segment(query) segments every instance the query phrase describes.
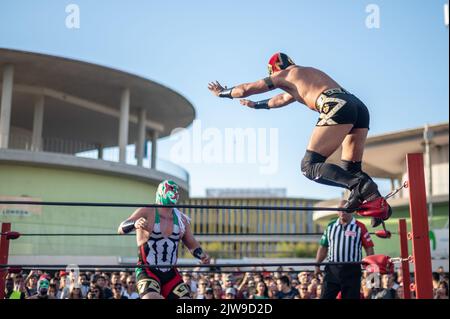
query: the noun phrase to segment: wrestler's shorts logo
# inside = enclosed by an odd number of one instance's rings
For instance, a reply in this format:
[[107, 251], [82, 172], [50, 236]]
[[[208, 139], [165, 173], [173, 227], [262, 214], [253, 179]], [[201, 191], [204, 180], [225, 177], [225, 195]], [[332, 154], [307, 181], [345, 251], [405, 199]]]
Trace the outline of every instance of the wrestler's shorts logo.
[[151, 291], [155, 292], [160, 293], [160, 285], [156, 280], [149, 278], [151, 279], [143, 279], [138, 281], [137, 284], [137, 289], [140, 294], [143, 294], [148, 292]]
[[183, 283], [181, 283], [173, 289], [173, 293], [180, 298], [183, 297], [188, 296], [190, 295], [189, 288]]

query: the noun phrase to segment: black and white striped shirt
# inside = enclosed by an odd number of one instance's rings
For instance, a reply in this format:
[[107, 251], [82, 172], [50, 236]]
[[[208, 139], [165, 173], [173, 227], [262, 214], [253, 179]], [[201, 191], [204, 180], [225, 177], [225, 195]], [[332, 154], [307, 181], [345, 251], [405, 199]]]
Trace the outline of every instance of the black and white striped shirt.
[[339, 219], [330, 223], [325, 230], [320, 241], [320, 245], [328, 248], [328, 255], [327, 260], [330, 262], [360, 262], [362, 259], [362, 247], [366, 248], [374, 246], [371, 237], [364, 224], [353, 218], [350, 223], [345, 225], [340, 223]]

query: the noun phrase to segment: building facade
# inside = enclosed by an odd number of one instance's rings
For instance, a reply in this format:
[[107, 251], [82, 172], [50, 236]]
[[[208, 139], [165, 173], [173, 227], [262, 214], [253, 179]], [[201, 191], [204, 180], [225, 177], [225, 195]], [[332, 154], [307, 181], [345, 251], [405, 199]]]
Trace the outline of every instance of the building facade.
[[[154, 203], [157, 185], [164, 179], [174, 179], [180, 186], [182, 198], [189, 198], [189, 176], [187, 172], [171, 163], [158, 164], [157, 139], [170, 135], [173, 129], [190, 125], [195, 117], [195, 110], [191, 103], [180, 94], [160, 84], [133, 74], [91, 63], [50, 55], [0, 48], [1, 107], [0, 112], [0, 200], [114, 203]], [[120, 222], [130, 215], [134, 208], [83, 207], [12, 205], [0, 204], [0, 222], [11, 222], [13, 231], [18, 231], [24, 235], [10, 244], [10, 262], [26, 263], [71, 262], [118, 263], [118, 256], [131, 256], [136, 250], [135, 238], [127, 236], [113, 236]], [[86, 234], [81, 236], [62, 235], [71, 233]], [[93, 233], [101, 233], [105, 236], [88, 236]]]

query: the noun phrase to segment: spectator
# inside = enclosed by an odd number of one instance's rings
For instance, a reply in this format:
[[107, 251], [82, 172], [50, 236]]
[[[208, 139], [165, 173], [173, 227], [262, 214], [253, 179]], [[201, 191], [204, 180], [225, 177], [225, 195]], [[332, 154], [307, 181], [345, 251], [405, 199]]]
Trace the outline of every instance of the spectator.
[[263, 281], [259, 281], [256, 286], [256, 290], [255, 294], [251, 295], [250, 294], [250, 299], [269, 299], [268, 290], [268, 289], [266, 285]]
[[444, 278], [445, 274], [446, 276], [445, 271], [443, 266], [439, 266], [437, 270], [437, 272], [440, 276], [440, 280], [444, 280]]
[[68, 299], [70, 292], [70, 278], [69, 278], [67, 273], [62, 271], [60, 273], [60, 281], [59, 279], [60, 285], [60, 293], [59, 298], [62, 299]]
[[220, 273], [215, 273], [214, 276], [214, 281], [216, 281], [220, 282], [221, 286], [222, 284], [222, 274]]
[[289, 278], [286, 276], [281, 276], [277, 281], [278, 291], [276, 295], [276, 299], [294, 299], [297, 295], [298, 297], [299, 293], [296, 289], [291, 287], [290, 284]]
[[248, 287], [247, 294], [247, 298], [251, 295], [257, 294], [256, 293], [256, 284], [254, 280], [249, 280], [247, 286]]
[[404, 297], [404, 289], [403, 285], [399, 285], [399, 286], [396, 291], [397, 292], [397, 296], [399, 299], [403, 299]]
[[136, 291], [136, 283], [135, 276], [133, 275], [129, 275], [126, 280], [126, 288], [123, 294], [123, 295], [129, 299], [139, 299], [139, 295]]
[[373, 299], [397, 299], [397, 294], [395, 289], [393, 289], [394, 283], [393, 276], [391, 275], [386, 274], [382, 276], [382, 289], [378, 291], [375, 295]]
[[308, 284], [309, 282], [309, 273], [307, 272], [300, 272], [298, 275], [298, 280], [300, 284]]
[[318, 284], [320, 285], [317, 285], [316, 290], [316, 295], [315, 299], [320, 299], [322, 294], [322, 284]]
[[196, 298], [197, 299], [204, 299], [204, 296], [205, 292], [209, 285], [209, 281], [206, 279], [200, 279], [198, 283], [199, 284], [197, 293]]
[[[60, 299], [56, 296], [58, 295], [57, 287], [55, 283], [50, 283], [48, 293], [49, 296], [52, 296], [56, 299]], [[52, 280], [54, 279], [53, 277]]]
[[432, 275], [433, 288], [434, 290], [438, 289], [439, 284], [441, 279], [440, 276], [440, 274], [436, 272], [433, 272]]
[[182, 277], [183, 281], [190, 289], [190, 294], [191, 298], [194, 298], [196, 296], [197, 292], [197, 287], [196, 282], [192, 280], [192, 277], [190, 273], [184, 273]]
[[208, 288], [205, 290], [204, 299], [215, 299], [213, 289], [209, 287], [210, 288]]
[[14, 279], [11, 277], [10, 277], [6, 279], [5, 284], [5, 299], [23, 299], [25, 298], [25, 294], [20, 292], [20, 291], [15, 290]]
[[87, 274], [83, 273], [81, 273], [78, 278], [78, 283], [81, 290], [81, 292], [84, 299], [87, 295], [89, 288], [89, 283], [88, 279]]
[[[24, 299], [27, 297], [27, 293], [25, 285], [25, 281], [22, 274], [16, 274], [14, 277], [14, 290], [20, 292], [21, 296], [20, 299]], [[13, 298], [12, 298], [10, 299], [15, 299]]]
[[300, 287], [300, 291], [299, 289], [300, 298], [298, 299], [310, 299], [311, 294], [309, 293], [308, 289], [308, 285], [306, 284], [301, 284]]
[[38, 278], [39, 278], [36, 271], [35, 270], [31, 270], [25, 281], [26, 289], [26, 293], [27, 297], [31, 297], [33, 295], [37, 293], [37, 286]]
[[56, 299], [61, 299], [60, 281], [60, 279], [56, 277], [55, 277], [50, 280], [50, 285], [52, 285], [52, 290], [54, 286], [55, 291], [54, 295]]
[[106, 281], [107, 283], [105, 276], [102, 274], [95, 279], [94, 283], [99, 286], [102, 291], [103, 298], [106, 299], [110, 299], [113, 297], [113, 293], [111, 289], [106, 286]]
[[263, 276], [260, 274], [255, 274], [254, 277], [255, 284], [259, 284], [258, 283], [263, 281]]
[[81, 293], [81, 288], [74, 285], [73, 284], [70, 288], [70, 290], [69, 294], [68, 299], [83, 299], [82, 292]]
[[122, 285], [121, 277], [119, 272], [113, 272], [111, 276], [110, 287], [114, 288], [115, 285], [120, 284], [120, 285], [122, 288], [121, 294], [125, 293], [124, 292], [123, 283]]
[[269, 290], [268, 293], [270, 299], [276, 299], [276, 297], [278, 293], [278, 287], [275, 281], [271, 279], [268, 280], [269, 284], [267, 285]]
[[224, 290], [226, 290], [228, 288], [235, 288], [235, 278], [230, 274], [225, 277], [223, 285]]
[[130, 274], [128, 272], [122, 271], [120, 273], [120, 280], [121, 282], [123, 287], [125, 288], [127, 284], [126, 283], [128, 278]]
[[103, 296], [101, 287], [97, 285], [91, 283], [90, 288], [87, 295], [87, 299], [103, 299]]
[[448, 286], [447, 282], [443, 281], [441, 281], [438, 286], [434, 294], [434, 299], [449, 299], [448, 290]]
[[[307, 285], [307, 289], [309, 294], [309, 299], [314, 299], [316, 298], [317, 290], [317, 284], [315, 283], [309, 283], [311, 284]], [[301, 291], [300, 292], [301, 294]]]
[[364, 277], [361, 281], [361, 293], [364, 299], [371, 299], [372, 291], [373, 290], [368, 287], [371, 285], [367, 285], [367, 279], [365, 278]]
[[119, 282], [116, 283], [112, 285], [112, 290], [113, 296], [110, 298], [108, 299], [129, 299], [122, 294], [122, 289], [123, 289], [122, 285], [118, 279]]
[[219, 281], [212, 287], [213, 289], [214, 299], [223, 299], [223, 291], [222, 286]]
[[231, 288], [227, 288], [225, 292], [225, 299], [236, 299], [236, 295], [237, 293], [236, 288], [230, 287]]

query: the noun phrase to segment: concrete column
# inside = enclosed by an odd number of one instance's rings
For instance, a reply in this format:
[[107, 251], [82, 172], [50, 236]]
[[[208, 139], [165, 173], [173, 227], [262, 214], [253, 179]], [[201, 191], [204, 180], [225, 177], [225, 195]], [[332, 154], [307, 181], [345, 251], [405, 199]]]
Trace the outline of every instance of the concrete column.
[[390, 191], [396, 190], [394, 189], [396, 188], [395, 185], [396, 187], [395, 182], [395, 178], [390, 178], [391, 187]]
[[42, 135], [44, 115], [44, 104], [45, 100], [44, 96], [39, 96], [35, 104], [34, 109], [33, 128], [32, 137], [31, 150], [34, 151], [42, 151]]
[[137, 165], [139, 166], [143, 166], [143, 162], [145, 149], [144, 145], [145, 141], [146, 131], [146, 111], [143, 107], [139, 112], [138, 125], [138, 137], [136, 147], [137, 161]]
[[98, 159], [101, 159], [102, 161], [104, 154], [103, 150], [104, 148], [102, 144], [98, 144], [96, 145], [97, 147], [98, 155]]
[[13, 84], [14, 72], [14, 66], [9, 64], [4, 66], [3, 72], [2, 87], [1, 97], [0, 112], [0, 148], [8, 148], [9, 137], [10, 133], [10, 123], [12, 103]]
[[152, 137], [151, 152], [151, 167], [152, 169], [156, 169], [157, 150], [157, 143], [158, 135], [159, 135], [157, 131], [153, 131]]
[[126, 162], [126, 147], [128, 143], [128, 136], [129, 118], [130, 96], [130, 90], [127, 88], [122, 91], [121, 98], [120, 110], [119, 129], [119, 142], [118, 140], [119, 148], [119, 162], [124, 163]]

